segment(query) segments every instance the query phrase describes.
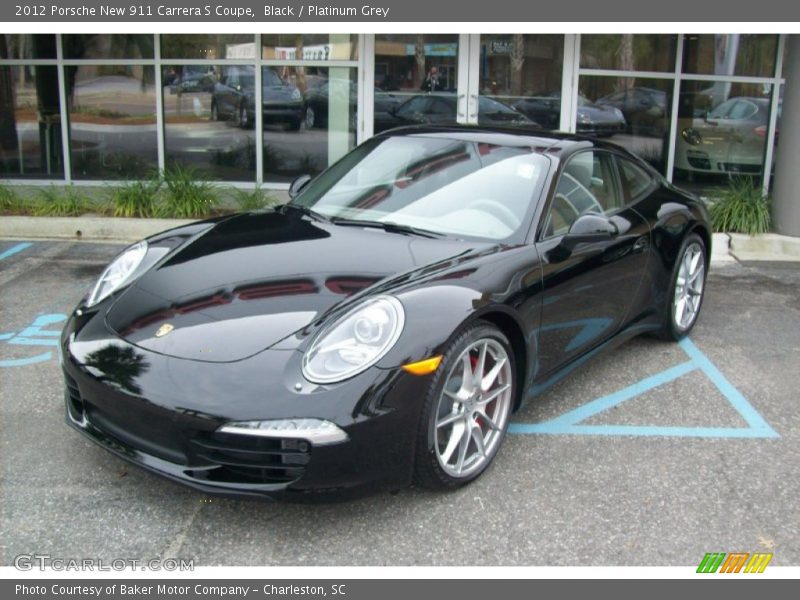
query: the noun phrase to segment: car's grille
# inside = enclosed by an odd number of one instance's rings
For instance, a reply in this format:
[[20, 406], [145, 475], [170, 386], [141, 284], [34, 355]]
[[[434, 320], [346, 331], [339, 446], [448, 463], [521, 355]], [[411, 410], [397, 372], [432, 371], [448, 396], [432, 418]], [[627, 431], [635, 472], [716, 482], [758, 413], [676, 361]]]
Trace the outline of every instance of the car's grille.
[[721, 164], [723, 170], [727, 172], [738, 173], [757, 174], [761, 172], [761, 164], [757, 165], [725, 162]]
[[[311, 445], [304, 440], [271, 438], [221, 433], [216, 432], [209, 435], [198, 436], [192, 440], [193, 454], [198, 458], [220, 467], [205, 471], [207, 479], [222, 482], [255, 483], [288, 483], [301, 477], [310, 459]], [[194, 476], [201, 476], [199, 471]]]
[[67, 408], [72, 419], [79, 422], [83, 420], [85, 407], [78, 388], [76, 381], [64, 372], [66, 397], [67, 403]]

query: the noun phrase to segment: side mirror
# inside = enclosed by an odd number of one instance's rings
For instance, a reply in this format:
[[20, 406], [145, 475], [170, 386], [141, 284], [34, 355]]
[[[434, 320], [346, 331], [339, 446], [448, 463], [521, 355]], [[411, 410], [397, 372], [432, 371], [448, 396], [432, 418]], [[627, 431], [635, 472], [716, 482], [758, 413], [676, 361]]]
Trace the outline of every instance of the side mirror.
[[600, 241], [606, 241], [618, 235], [619, 231], [618, 226], [604, 216], [595, 214], [584, 214], [574, 221], [564, 239], [573, 247], [579, 243], [588, 243]]
[[303, 174], [294, 179], [290, 185], [288, 193], [291, 199], [293, 199], [300, 194], [302, 190], [312, 179], [311, 175]]
[[618, 228], [614, 223], [604, 216], [593, 214], [586, 214], [581, 216], [575, 221], [556, 247], [552, 248], [547, 254], [548, 261], [558, 262], [568, 259], [577, 244], [607, 241], [617, 236], [619, 232]]

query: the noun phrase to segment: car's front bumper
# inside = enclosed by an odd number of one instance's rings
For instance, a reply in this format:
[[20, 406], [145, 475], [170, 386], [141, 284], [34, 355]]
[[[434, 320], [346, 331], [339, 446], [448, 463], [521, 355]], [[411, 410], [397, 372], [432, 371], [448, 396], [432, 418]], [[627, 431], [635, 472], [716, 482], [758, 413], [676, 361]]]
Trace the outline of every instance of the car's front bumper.
[[[127, 343], [108, 332], [100, 315], [83, 322], [75, 316], [69, 321], [62, 338], [68, 423], [93, 441], [117, 455], [152, 472], [210, 494], [298, 499], [324, 496], [331, 499], [345, 498], [375, 489], [396, 489], [410, 484], [419, 414], [430, 377], [411, 376], [402, 371], [373, 368], [346, 382], [325, 389], [306, 383], [302, 391], [292, 389], [294, 362], [299, 359], [297, 350], [267, 350], [247, 359], [229, 363], [206, 363], [158, 355]], [[316, 446], [305, 440], [217, 432], [221, 425], [235, 421], [295, 418], [308, 417], [330, 420], [349, 436], [345, 442]]]

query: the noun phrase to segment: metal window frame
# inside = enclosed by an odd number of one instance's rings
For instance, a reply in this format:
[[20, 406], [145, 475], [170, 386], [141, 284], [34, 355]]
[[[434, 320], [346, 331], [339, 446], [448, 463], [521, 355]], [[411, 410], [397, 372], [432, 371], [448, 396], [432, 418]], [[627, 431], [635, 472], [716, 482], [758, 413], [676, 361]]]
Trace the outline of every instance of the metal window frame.
[[[70, 126], [65, 71], [65, 66], [130, 65], [153, 66], [155, 73], [158, 168], [162, 173], [166, 165], [165, 128], [162, 76], [162, 67], [170, 64], [193, 65], [230, 65], [253, 64], [256, 69], [256, 83], [260, 83], [263, 66], [326, 67], [344, 67], [357, 69], [358, 94], [358, 121], [355, 143], [360, 144], [374, 134], [374, 90], [375, 34], [355, 34], [359, 57], [355, 60], [310, 61], [262, 59], [262, 35], [254, 32], [255, 57], [250, 59], [189, 59], [163, 58], [161, 54], [161, 34], [153, 33], [154, 53], [153, 59], [64, 59], [62, 34], [56, 33], [56, 59], [0, 59], [0, 64], [10, 66], [57, 66], [62, 143], [63, 179], [11, 177], [2, 180], [12, 184], [36, 186], [73, 183], [70, 144]], [[777, 111], [781, 87], [785, 82], [783, 75], [783, 57], [787, 34], [778, 34], [774, 76], [721, 76], [704, 74], [684, 73], [682, 63], [686, 34], [678, 34], [674, 70], [667, 72], [580, 68], [581, 34], [564, 34], [560, 128], [564, 131], [575, 133], [580, 76], [626, 77], [671, 80], [673, 89], [666, 177], [673, 180], [678, 121], [678, 105], [681, 86], [684, 81], [698, 81], [772, 85], [772, 94], [762, 174], [762, 193], [768, 193], [774, 156], [777, 127]], [[288, 189], [290, 184], [264, 181], [263, 164], [263, 113], [256, 111], [255, 127], [256, 145], [256, 171], [254, 181], [218, 182], [222, 185], [250, 189], [262, 184], [269, 189], [279, 191]], [[461, 34], [460, 41], [466, 42], [466, 48], [460, 47], [459, 56], [469, 59], [462, 76], [468, 78], [480, 68], [471, 49], [480, 34]], [[101, 186], [119, 184], [118, 180], [81, 180], [75, 183], [87, 186]], [[261, 85], [256, 86], [256, 102], [263, 101]]]

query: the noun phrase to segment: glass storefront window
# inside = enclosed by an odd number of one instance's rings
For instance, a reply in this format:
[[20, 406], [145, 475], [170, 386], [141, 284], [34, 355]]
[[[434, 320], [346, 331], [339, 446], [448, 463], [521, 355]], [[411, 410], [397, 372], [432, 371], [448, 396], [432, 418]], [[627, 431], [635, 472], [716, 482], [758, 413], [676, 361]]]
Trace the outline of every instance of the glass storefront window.
[[172, 34], [161, 35], [161, 56], [165, 59], [199, 59], [208, 60], [231, 59], [236, 60], [255, 59], [256, 55], [255, 46], [255, 36], [250, 34], [188, 34], [184, 35]]
[[560, 123], [564, 35], [491, 34], [481, 35], [480, 62], [480, 100], [478, 106], [478, 123], [484, 125], [526, 125], [537, 124], [546, 129], [559, 129]]
[[675, 58], [677, 43], [677, 35], [643, 34], [594, 34], [581, 36], [581, 50], [580, 67], [585, 68], [623, 70], [628, 71], [646, 71], [671, 72], [675, 70]]
[[[397, 126], [412, 124], [451, 124], [456, 122], [457, 116], [458, 56], [458, 35], [421, 34], [417, 35], [382, 34], [375, 36], [375, 86], [374, 127], [375, 133]], [[425, 94], [435, 94], [436, 98], [425, 98]]]
[[316, 61], [339, 60], [358, 60], [358, 46], [356, 36], [349, 34], [263, 34], [261, 38], [262, 46], [262, 59], [269, 60], [299, 60]]
[[10, 34], [0, 34], [0, 59], [17, 59], [34, 60], [57, 59], [56, 46], [56, 36], [51, 34], [26, 34], [22, 35]]
[[684, 81], [681, 87], [676, 141], [674, 182], [700, 195], [713, 194], [713, 188], [725, 186], [732, 177], [749, 176], [759, 183], [762, 176], [770, 109], [771, 85], [699, 81]]
[[302, 174], [316, 174], [337, 160], [355, 146], [357, 95], [356, 69], [344, 67], [268, 66], [262, 69], [263, 121], [263, 165], [264, 179], [270, 181], [287, 182]]
[[255, 154], [254, 113], [255, 67], [251, 65], [204, 65], [170, 65], [162, 68], [165, 141], [165, 162], [167, 167], [176, 164], [195, 169], [204, 176], [225, 181], [253, 181], [255, 177]]
[[723, 76], [746, 76], [769, 77], [774, 76], [778, 37], [774, 35], [736, 34], [716, 34], [696, 35], [684, 36], [683, 73], [703, 74]]
[[0, 177], [20, 177], [61, 178], [63, 174], [61, 127], [57, 70], [55, 66], [22, 66], [0, 65]]
[[62, 36], [64, 59], [150, 59], [154, 58], [153, 43], [154, 35], [134, 34], [66, 34]]
[[154, 70], [152, 66], [87, 65], [79, 67], [65, 66], [70, 129], [70, 142], [72, 173], [75, 179], [95, 179], [142, 178], [148, 176], [157, 166], [156, 93], [154, 83]]
[[672, 80], [627, 77], [581, 76], [579, 82], [580, 95], [578, 101], [576, 125], [576, 132], [605, 137], [638, 155], [664, 174], [666, 170], [671, 113], [673, 84]]

